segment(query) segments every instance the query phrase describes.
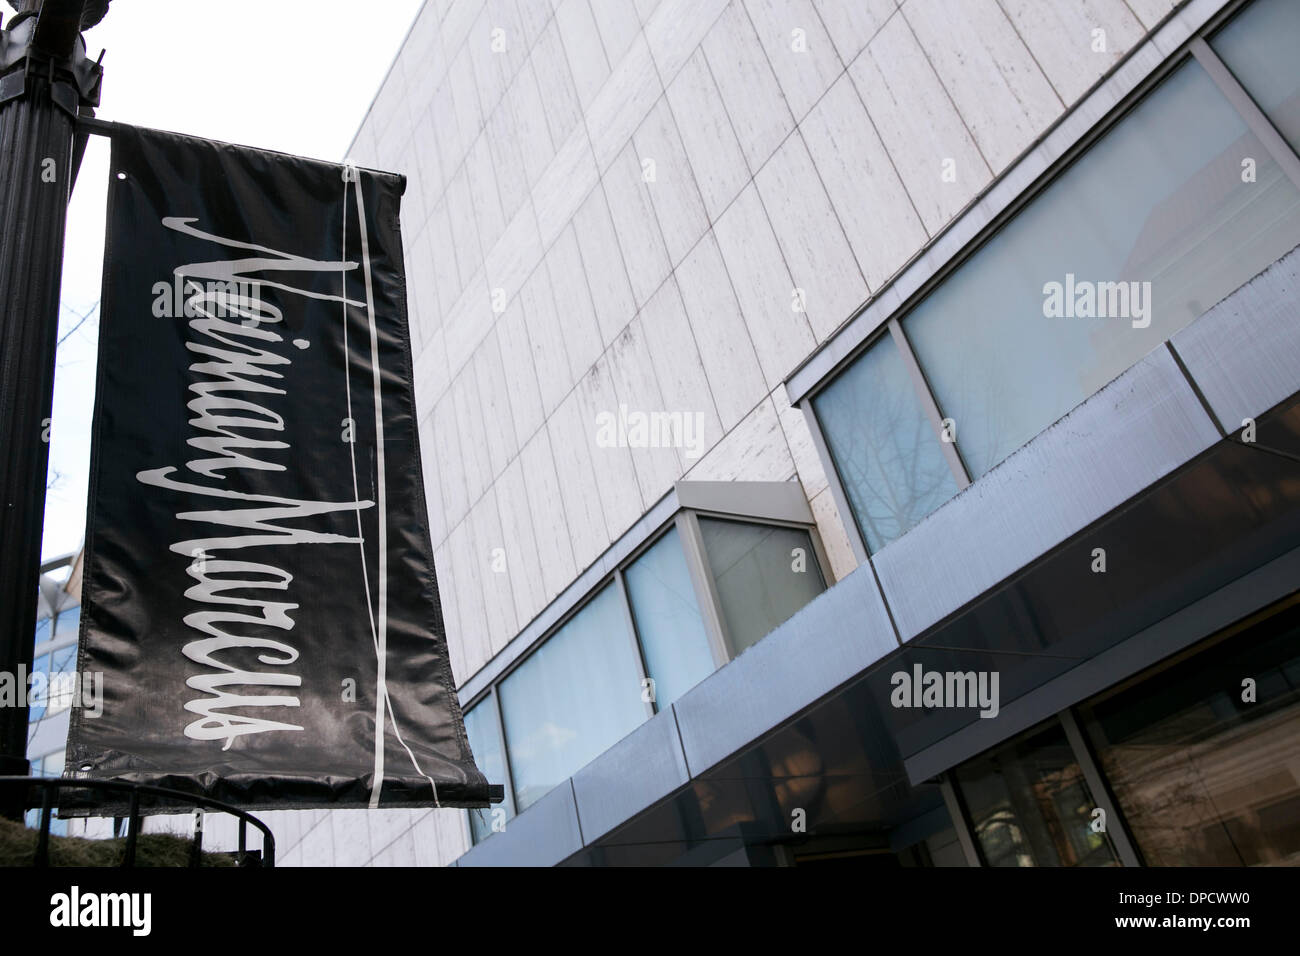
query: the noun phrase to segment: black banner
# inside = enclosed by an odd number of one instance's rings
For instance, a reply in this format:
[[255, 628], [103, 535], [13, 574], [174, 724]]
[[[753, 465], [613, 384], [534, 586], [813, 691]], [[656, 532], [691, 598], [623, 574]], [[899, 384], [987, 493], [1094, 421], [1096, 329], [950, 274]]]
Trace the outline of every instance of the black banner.
[[102, 713], [76, 706], [71, 717], [66, 776], [121, 779], [184, 790], [248, 807], [487, 806], [490, 789], [471, 756], [449, 665], [428, 533], [414, 402], [399, 221], [402, 177], [126, 126], [113, 135], [79, 664], [82, 676], [102, 674]]

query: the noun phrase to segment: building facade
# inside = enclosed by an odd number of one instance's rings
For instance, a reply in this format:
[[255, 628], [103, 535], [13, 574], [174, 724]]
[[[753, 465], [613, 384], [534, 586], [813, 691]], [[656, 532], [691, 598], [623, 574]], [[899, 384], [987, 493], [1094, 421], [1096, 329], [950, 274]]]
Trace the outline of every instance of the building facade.
[[494, 809], [269, 813], [283, 864], [572, 865], [1257, 865], [1300, 861], [1300, 406], [1300, 59], [1300, 7], [1288, 0], [428, 0], [358, 133], [349, 159], [409, 177], [402, 214], [416, 390], [435, 560], [453, 668], [476, 760], [508, 797]]
[[[78, 690], [76, 683], [78, 639], [80, 626], [81, 553], [51, 559], [42, 564], [37, 597], [37, 618], [28, 714], [29, 727], [27, 753], [31, 776], [62, 777], [70, 713]], [[53, 817], [50, 831], [60, 834], [67, 833], [68, 821]], [[37, 823], [39, 810], [32, 810], [26, 815], [29, 826]]]

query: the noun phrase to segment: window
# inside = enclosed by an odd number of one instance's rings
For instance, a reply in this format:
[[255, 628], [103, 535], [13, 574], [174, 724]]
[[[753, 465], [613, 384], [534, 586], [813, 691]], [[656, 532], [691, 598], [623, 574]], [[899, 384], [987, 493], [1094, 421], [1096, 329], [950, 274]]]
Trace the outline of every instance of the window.
[[[29, 686], [29, 722], [40, 719], [46, 714], [46, 705], [49, 698], [49, 691], [48, 678], [50, 666], [50, 655], [44, 654], [34, 659], [31, 670], [32, 682]], [[43, 686], [37, 686], [35, 679], [37, 674], [45, 675], [42, 682]]]
[[50, 714], [58, 713], [71, 707], [76, 691], [77, 644], [71, 644], [53, 651], [49, 656], [49, 682], [47, 686], [48, 710]]
[[1096, 806], [1060, 724], [1053, 722], [1044, 729], [1032, 732], [962, 766], [954, 775], [967, 808], [971, 829], [988, 866], [1091, 866], [1120, 865], [1108, 835], [1092, 829], [1092, 812]]
[[80, 605], [60, 612], [57, 618], [55, 626], [54, 639], [58, 640], [65, 639], [76, 639], [79, 635], [79, 628], [81, 613]]
[[939, 440], [921, 407], [908, 372], [893, 340], [887, 334], [813, 400], [814, 408], [850, 506], [869, 549], [874, 552], [902, 534], [958, 491], [956, 480], [940, 448]]
[[[905, 338], [885, 335], [810, 399], [837, 476], [868, 551], [878, 551], [954, 494], [966, 476], [952, 477], [926, 411], [931, 399], [949, 425], [962, 466], [976, 479], [1300, 243], [1300, 190], [1200, 62], [1189, 55], [900, 319]], [[1291, 146], [1300, 146], [1300, 7], [1288, 0], [1256, 0], [1209, 39], [1211, 46]], [[899, 348], [911, 348], [923, 376], [913, 377]]]
[[786, 620], [826, 587], [808, 535], [804, 530], [700, 517], [699, 524], [704, 547], [733, 656], [738, 655]]
[[[943, 412], [956, 421], [957, 445], [973, 477], [978, 477], [1300, 242], [1300, 195], [1198, 63], [1188, 62], [1178, 69], [902, 321]], [[1052, 315], [1050, 283], [1059, 284], [1062, 315]], [[1243, 182], [1243, 160], [1255, 160], [1255, 182]], [[1114, 317], [1070, 317], [1091, 309]]]
[[[496, 710], [496, 700], [491, 695], [464, 714], [464, 722], [471, 749], [477, 765], [490, 783], [504, 782], [507, 778], [500, 726]], [[494, 823], [499, 820], [504, 822], [512, 816], [512, 802], [508, 797], [504, 802], [488, 809], [476, 809], [469, 812], [472, 839], [474, 843], [481, 842], [494, 832]]]
[[516, 803], [520, 812], [627, 734], [646, 718], [639, 668], [617, 589], [608, 585], [500, 683], [499, 690]]
[[714, 670], [715, 663], [677, 529], [671, 528], [626, 569], [625, 580], [635, 626], [644, 654], [648, 675], [654, 682], [654, 702], [659, 709], [665, 708]]
[[1300, 149], [1300, 57], [1296, 56], [1300, 41], [1300, 6], [1292, 0], [1256, 0], [1211, 40], [1211, 46], [1293, 148]]
[[[593, 582], [572, 613], [465, 710], [465, 725], [475, 757], [491, 783], [504, 782], [508, 793], [504, 807], [469, 811], [469, 824], [475, 844], [490, 836], [500, 808], [509, 816], [520, 813], [656, 713], [668, 707], [717, 668], [776, 628], [827, 586], [809, 528], [813, 517], [798, 483], [694, 483], [679, 484], [679, 509], [658, 535], [625, 552], [624, 562]], [[739, 496], [752, 520], [730, 515]]]
[[1300, 865], [1300, 784], [1295, 771], [1300, 725], [1300, 609], [1294, 609], [1228, 637], [1218, 645], [1086, 709], [1084, 723], [1124, 818], [1148, 865], [1213, 866]]

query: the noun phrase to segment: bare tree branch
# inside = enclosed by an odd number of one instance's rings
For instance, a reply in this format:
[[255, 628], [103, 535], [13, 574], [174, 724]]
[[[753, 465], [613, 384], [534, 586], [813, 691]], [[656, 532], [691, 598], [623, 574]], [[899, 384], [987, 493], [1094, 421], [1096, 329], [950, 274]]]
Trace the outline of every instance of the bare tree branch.
[[69, 307], [65, 306], [73, 315], [77, 316], [78, 320], [75, 325], [59, 338], [56, 347], [61, 346], [98, 310], [100, 303], [98, 299], [85, 313], [79, 313]]

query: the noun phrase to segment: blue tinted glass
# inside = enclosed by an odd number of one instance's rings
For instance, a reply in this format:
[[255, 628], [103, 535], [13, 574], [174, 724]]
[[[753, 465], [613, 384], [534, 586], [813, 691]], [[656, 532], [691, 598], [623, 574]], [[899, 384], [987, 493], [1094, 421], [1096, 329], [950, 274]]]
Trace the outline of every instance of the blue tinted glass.
[[[464, 723], [476, 764], [492, 784], [506, 784], [506, 773], [499, 726], [493, 700], [489, 697], [464, 714]], [[472, 836], [476, 844], [492, 833], [494, 819], [508, 820], [510, 814], [508, 802], [503, 802], [488, 809], [473, 809], [469, 811]]]
[[1300, 4], [1292, 0], [1256, 0], [1211, 40], [1211, 45], [1292, 147], [1300, 149]]
[[78, 637], [81, 612], [81, 607], [77, 606], [60, 612], [56, 620], [55, 638]]
[[48, 689], [48, 705], [50, 713], [56, 713], [70, 706], [75, 692], [77, 645], [73, 644], [50, 652], [50, 675]]
[[54, 650], [50, 655], [50, 672], [58, 672], [71, 671], [75, 668], [77, 652], [77, 645], [73, 644]]
[[663, 709], [714, 670], [714, 661], [677, 531], [674, 527], [626, 569], [625, 579], [634, 620], [644, 653], [649, 677], [654, 681], [654, 697], [658, 708]]
[[631, 731], [647, 717], [637, 665], [617, 590], [607, 586], [500, 684], [499, 692], [518, 810], [526, 808]]
[[1173, 73], [902, 321], [945, 416], [955, 419], [957, 444], [974, 477], [984, 473], [1300, 242], [1300, 195], [1199, 65], [1189, 61]]
[[[42, 655], [34, 660], [31, 671], [32, 680], [29, 684], [29, 721], [34, 721], [44, 716], [48, 699], [48, 679], [50, 664], [50, 655]], [[39, 679], [35, 678], [38, 673], [44, 675]]]
[[958, 491], [956, 483], [933, 428], [921, 407], [908, 372], [893, 340], [885, 335], [813, 399], [814, 409], [852, 510], [870, 550], [874, 552], [905, 532]]

